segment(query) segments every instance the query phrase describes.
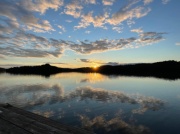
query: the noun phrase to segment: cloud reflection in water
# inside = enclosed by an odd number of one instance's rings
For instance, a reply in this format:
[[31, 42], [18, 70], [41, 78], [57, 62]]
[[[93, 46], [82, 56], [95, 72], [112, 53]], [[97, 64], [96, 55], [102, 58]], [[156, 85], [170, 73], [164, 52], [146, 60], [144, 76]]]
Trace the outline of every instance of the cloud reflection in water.
[[21, 107], [28, 107], [37, 105], [41, 105], [47, 103], [53, 104], [56, 103], [61, 102], [59, 103], [64, 102], [79, 98], [81, 102], [82, 101], [88, 99], [93, 100], [98, 102], [111, 103], [116, 103], [116, 102], [120, 103], [139, 104], [141, 108], [137, 109], [135, 109], [131, 112], [135, 113], [139, 113], [141, 114], [148, 110], [156, 111], [157, 110], [161, 109], [164, 105], [164, 101], [157, 99], [153, 97], [148, 97], [140, 95], [130, 95], [122, 92], [116, 91], [107, 90], [99, 88], [94, 88], [89, 86], [83, 87], [79, 87], [72, 91], [68, 93], [64, 93], [64, 89], [59, 85], [30, 85], [28, 86], [18, 86], [12, 87], [9, 89], [2, 89], [0, 90], [1, 94], [0, 101], [2, 103], [12, 103], [16, 105], [21, 105]]
[[61, 86], [56, 84], [57, 85], [28, 85], [18, 86], [6, 87], [2, 87], [0, 90], [0, 103], [9, 103], [16, 106], [21, 107], [30, 107], [38, 105], [41, 105], [45, 103], [50, 103], [54, 101], [57, 102], [57, 100], [58, 100], [64, 96], [64, 90]]
[[[1, 96], [0, 97], [0, 103], [10, 103], [17, 106], [29, 108], [33, 108], [35, 106], [41, 106], [45, 104], [48, 105], [43, 109], [35, 109], [31, 111], [35, 113], [47, 117], [52, 117], [58, 119], [67, 118], [68, 113], [70, 109], [76, 111], [76, 109], [72, 109], [77, 106], [80, 109], [84, 109], [84, 114], [76, 112], [73, 116], [74, 118], [78, 117], [81, 123], [82, 127], [99, 131], [101, 130], [105, 133], [110, 133], [116, 131], [123, 133], [130, 134], [137, 134], [150, 133], [150, 129], [142, 125], [136, 125], [131, 122], [124, 120], [121, 114], [117, 114], [111, 118], [107, 118], [103, 115], [96, 114], [92, 117], [88, 116], [92, 113], [96, 113], [96, 109], [92, 109], [91, 105], [86, 105], [86, 107], [81, 107], [82, 102], [88, 103], [86, 102], [92, 101], [98, 103], [112, 104], [115, 103], [118, 105], [122, 103], [138, 106], [133, 108], [130, 115], [137, 114], [142, 114], [149, 110], [154, 111], [159, 110], [163, 108], [165, 103], [161, 100], [153, 97], [149, 97], [141, 95], [133, 94], [127, 94], [123, 92], [117, 91], [107, 90], [99, 88], [95, 88], [88, 86], [83, 87], [79, 87], [69, 92], [65, 93], [63, 88], [60, 84], [50, 85], [40, 85], [16, 86], [8, 88], [1, 88], [0, 91]], [[58, 107], [55, 109], [48, 108], [53, 104], [57, 104]], [[67, 106], [72, 104], [73, 108]], [[67, 104], [66, 108], [62, 106]]]
[[133, 113], [137, 113], [141, 114], [148, 110], [157, 111], [155, 110], [160, 110], [164, 105], [164, 101], [157, 99], [153, 97], [148, 97], [140, 95], [129, 95], [125, 93], [117, 91], [105, 90], [106, 89], [95, 88], [87, 86], [88, 87], [80, 87], [73, 91], [68, 95], [67, 96], [67, 100], [68, 98], [70, 99], [80, 97], [80, 100], [84, 100], [88, 98], [92, 100], [104, 102], [109, 103], [114, 103], [118, 102], [123, 103], [135, 104], [139, 104], [140, 106], [140, 108], [132, 111]]
[[150, 129], [142, 125], [139, 125], [137, 126], [133, 124], [125, 122], [120, 116], [115, 117], [109, 120], [108, 120], [103, 116], [102, 115], [94, 117], [95, 118], [91, 119], [84, 115], [79, 115], [79, 117], [82, 123], [82, 127], [86, 129], [92, 129], [92, 128], [101, 132], [102, 133], [115, 133], [132, 134], [149, 134], [151, 133]]

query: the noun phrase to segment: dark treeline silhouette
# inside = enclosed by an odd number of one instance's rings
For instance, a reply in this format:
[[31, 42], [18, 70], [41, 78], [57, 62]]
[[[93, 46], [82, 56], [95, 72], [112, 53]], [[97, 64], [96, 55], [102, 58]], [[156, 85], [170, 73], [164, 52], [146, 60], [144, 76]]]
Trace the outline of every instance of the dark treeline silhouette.
[[90, 72], [90, 68], [78, 68], [74, 69], [68, 68], [61, 68], [54, 66], [49, 65], [51, 64], [43, 64], [45, 65], [35, 66], [27, 66], [15, 67], [7, 69], [6, 70], [7, 73], [16, 74], [30, 74], [41, 75], [47, 77], [48, 77], [53, 74], [64, 72]]
[[0, 68], [0, 73], [3, 72], [7, 71], [3, 68]]
[[154, 77], [168, 79], [172, 80], [179, 79], [180, 77], [180, 62], [174, 61], [162, 61], [164, 62], [148, 63], [135, 64], [123, 65], [115, 65], [117, 66], [106, 65], [98, 67], [97, 69], [89, 67], [83, 68], [74, 68], [76, 69], [68, 68], [60, 68], [47, 64], [39, 66], [31, 66], [15, 67], [7, 69], [6, 68], [6, 72], [13, 74], [33, 74], [42, 75], [48, 77], [53, 74], [64, 72], [77, 72], [86, 73], [95, 72], [107, 75], [116, 75], [135, 76], [150, 77]]
[[131, 65], [127, 65], [109, 66], [102, 66], [99, 68], [99, 72], [103, 74], [114, 74], [114, 75], [118, 74], [127, 76], [131, 76], [154, 77], [160, 78], [169, 79], [173, 80], [178, 79], [180, 78], [180, 62], [172, 61], [162, 61], [164, 62], [148, 63], [144, 63]]

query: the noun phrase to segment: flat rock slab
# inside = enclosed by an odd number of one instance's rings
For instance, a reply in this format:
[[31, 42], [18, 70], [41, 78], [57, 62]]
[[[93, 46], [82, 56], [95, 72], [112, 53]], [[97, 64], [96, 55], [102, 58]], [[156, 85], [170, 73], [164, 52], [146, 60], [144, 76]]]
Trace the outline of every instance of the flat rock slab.
[[50, 119], [35, 114], [21, 109], [8, 104], [2, 105], [1, 103], [0, 108], [0, 134], [91, 134], [94, 132], [90, 132], [80, 128], [73, 127], [58, 123]]

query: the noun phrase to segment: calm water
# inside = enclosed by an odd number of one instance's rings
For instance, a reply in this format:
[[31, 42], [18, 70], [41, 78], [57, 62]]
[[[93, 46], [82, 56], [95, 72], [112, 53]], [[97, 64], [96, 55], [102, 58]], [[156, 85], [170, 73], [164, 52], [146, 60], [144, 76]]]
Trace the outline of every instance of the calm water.
[[106, 133], [137, 134], [147, 133], [162, 134], [180, 134], [180, 80], [172, 81], [154, 78], [132, 77], [123, 77], [106, 76], [95, 73], [84, 74], [78, 73], [60, 73], [47, 78], [41, 76], [27, 75], [26, 76], [20, 75], [0, 74], [0, 103], [9, 103], [16, 106], [52, 119], [62, 123], [80, 127], [90, 130], [92, 130], [96, 133]]

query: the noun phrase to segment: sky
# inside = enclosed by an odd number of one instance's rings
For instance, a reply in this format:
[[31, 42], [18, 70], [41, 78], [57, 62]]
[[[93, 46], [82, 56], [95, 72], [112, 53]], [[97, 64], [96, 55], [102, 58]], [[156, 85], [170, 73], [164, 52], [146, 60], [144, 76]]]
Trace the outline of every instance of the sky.
[[89, 67], [105, 65], [113, 65], [133, 63], [140, 63], [155, 62], [167, 60], [180, 60], [180, 0], [0, 0], [0, 67], [7, 68], [16, 66], [31, 65], [39, 65], [47, 63], [60, 67], [69, 67], [73, 68], [80, 67]]

